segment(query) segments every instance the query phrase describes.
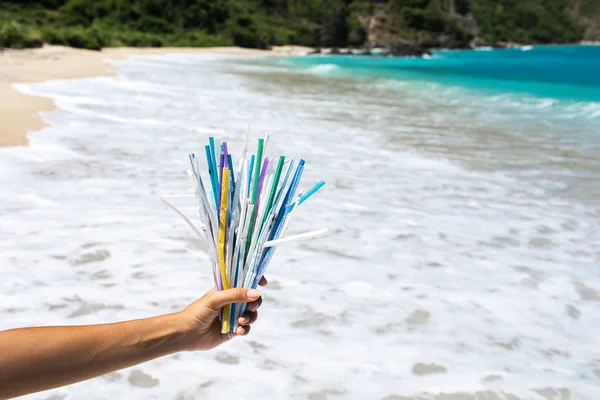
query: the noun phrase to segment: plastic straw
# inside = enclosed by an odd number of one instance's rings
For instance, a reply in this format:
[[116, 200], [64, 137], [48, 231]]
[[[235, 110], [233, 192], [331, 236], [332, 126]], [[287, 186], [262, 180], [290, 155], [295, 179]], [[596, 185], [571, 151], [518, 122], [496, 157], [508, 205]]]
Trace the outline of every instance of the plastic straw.
[[327, 228], [309, 232], [308, 232], [287, 237], [266, 242], [264, 246], [269, 247], [276, 246], [281, 244], [299, 240], [302, 240], [314, 238], [327, 235], [329, 231]]
[[[205, 147], [206, 163], [210, 184], [205, 187], [200, 169], [200, 160], [193, 154], [188, 155], [191, 167], [189, 174], [195, 195], [164, 196], [159, 199], [179, 215], [198, 237], [203, 238], [208, 244], [208, 252], [211, 261], [216, 290], [223, 290], [238, 287], [257, 287], [278, 245], [327, 235], [327, 229], [323, 229], [282, 237], [292, 218], [297, 212], [298, 206], [315, 194], [325, 183], [320, 182], [303, 195], [298, 189], [305, 166], [305, 160], [297, 162], [292, 158], [288, 159], [282, 155], [278, 156], [276, 166], [272, 157], [265, 154], [270, 137], [258, 140], [256, 154], [249, 154], [248, 149], [250, 130], [248, 126], [240, 159], [235, 159], [232, 147], [225, 140], [221, 143], [210, 137]], [[239, 318], [247, 309], [247, 304], [225, 306], [220, 314], [221, 332], [231, 337], [237, 327]], [[193, 223], [191, 219], [165, 199], [186, 199], [192, 197], [197, 199], [200, 224]]]

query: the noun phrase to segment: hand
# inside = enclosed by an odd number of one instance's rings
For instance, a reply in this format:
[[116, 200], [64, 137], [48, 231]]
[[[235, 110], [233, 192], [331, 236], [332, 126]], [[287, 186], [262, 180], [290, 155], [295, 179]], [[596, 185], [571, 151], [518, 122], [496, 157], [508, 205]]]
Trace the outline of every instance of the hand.
[[[237, 288], [221, 291], [211, 290], [201, 298], [190, 305], [181, 313], [183, 319], [189, 332], [185, 341], [185, 350], [209, 350], [227, 341], [229, 336], [221, 333], [221, 324], [218, 318], [220, 311], [225, 305], [233, 303], [249, 303], [247, 312], [240, 317], [238, 321], [240, 325], [235, 332], [235, 336], [242, 336], [247, 335], [250, 331], [250, 325], [255, 322], [258, 316], [257, 310], [263, 302], [259, 292], [256, 290], [244, 288]], [[263, 277], [258, 284], [261, 286], [267, 286], [267, 280]]]

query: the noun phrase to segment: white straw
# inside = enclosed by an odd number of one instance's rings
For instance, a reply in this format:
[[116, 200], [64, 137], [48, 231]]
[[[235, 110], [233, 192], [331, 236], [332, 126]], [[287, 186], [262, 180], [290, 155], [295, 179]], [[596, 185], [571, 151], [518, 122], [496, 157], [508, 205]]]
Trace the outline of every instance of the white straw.
[[327, 235], [329, 231], [327, 228], [318, 230], [304, 233], [291, 236], [266, 242], [264, 247], [269, 247], [276, 246], [280, 244], [298, 240], [302, 240], [314, 238]]
[[[162, 201], [170, 208], [178, 214], [192, 229], [200, 238], [205, 239], [207, 239], [205, 237], [194, 224], [190, 221], [188, 217], [186, 216], [162, 197], [158, 195], [158, 198]], [[201, 224], [201, 229], [205, 229], [205, 226]]]

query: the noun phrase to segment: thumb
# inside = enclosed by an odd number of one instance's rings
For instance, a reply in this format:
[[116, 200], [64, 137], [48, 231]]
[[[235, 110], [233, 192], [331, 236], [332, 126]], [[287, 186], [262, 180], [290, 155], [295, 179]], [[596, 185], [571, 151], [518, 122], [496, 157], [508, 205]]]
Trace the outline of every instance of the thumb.
[[254, 301], [260, 297], [260, 292], [254, 289], [244, 288], [236, 288], [232, 289], [213, 291], [205, 295], [206, 306], [214, 310], [219, 310], [227, 304], [236, 303], [245, 303]]

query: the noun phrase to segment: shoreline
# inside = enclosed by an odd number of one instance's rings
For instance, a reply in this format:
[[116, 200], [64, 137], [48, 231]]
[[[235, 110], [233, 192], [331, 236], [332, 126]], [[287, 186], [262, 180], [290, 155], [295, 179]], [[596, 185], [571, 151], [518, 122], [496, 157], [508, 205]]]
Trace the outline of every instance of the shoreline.
[[57, 79], [73, 79], [106, 76], [114, 76], [115, 70], [106, 60], [121, 59], [136, 55], [163, 55], [177, 53], [213, 53], [240, 56], [269, 56], [305, 54], [310, 49], [299, 46], [288, 46], [276, 47], [271, 50], [248, 49], [236, 47], [182, 48], [107, 48], [100, 51], [85, 50], [61, 46], [45, 46], [37, 49], [9, 50], [0, 51], [0, 147], [11, 146], [27, 146], [29, 142], [29, 134], [42, 129], [48, 125], [41, 119], [41, 112], [54, 110], [56, 106], [50, 98], [26, 94], [15, 88], [13, 84], [40, 82]]
[[410, 43], [403, 46], [395, 47], [380, 47], [342, 48], [330, 47], [316, 48], [308, 54], [337, 55], [352, 55], [382, 57], [420, 57], [429, 55], [433, 52], [440, 51], [470, 51], [482, 49], [491, 49], [495, 50], [510, 49], [515, 49], [529, 47], [579, 46], [600, 46], [600, 41], [581, 41], [574, 43], [555, 43], [539, 44], [508, 42], [501, 42], [489, 44], [483, 43], [478, 44], [472, 43], [464, 47], [427, 47], [417, 43]]
[[[208, 53], [247, 57], [258, 56], [282, 56], [316, 54], [315, 49], [299, 46], [286, 46], [274, 47], [270, 50], [251, 49], [236, 47], [217, 47], [195, 48], [176, 47], [154, 48], [106, 48], [100, 51], [77, 49], [71, 47], [47, 45], [41, 48], [17, 50], [8, 49], [0, 51], [0, 147], [27, 146], [29, 142], [29, 134], [47, 127], [41, 116], [42, 112], [55, 110], [56, 106], [51, 98], [26, 94], [15, 88], [14, 84], [40, 82], [57, 79], [72, 79], [107, 76], [113, 76], [115, 72], [114, 67], [107, 60], [122, 59], [136, 55], [162, 55], [178, 53], [196, 54], [201, 53]], [[350, 55], [350, 49], [325, 49], [319, 49], [320, 54], [333, 54]], [[581, 42], [575, 45], [586, 46], [598, 46], [600, 42]], [[469, 51], [477, 50], [477, 48], [463, 49]], [[376, 53], [371, 53], [370, 56], [381, 56]]]

